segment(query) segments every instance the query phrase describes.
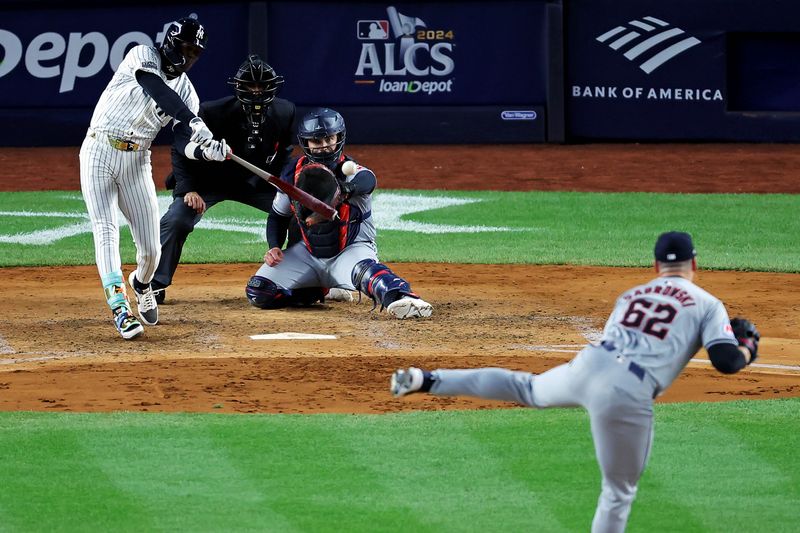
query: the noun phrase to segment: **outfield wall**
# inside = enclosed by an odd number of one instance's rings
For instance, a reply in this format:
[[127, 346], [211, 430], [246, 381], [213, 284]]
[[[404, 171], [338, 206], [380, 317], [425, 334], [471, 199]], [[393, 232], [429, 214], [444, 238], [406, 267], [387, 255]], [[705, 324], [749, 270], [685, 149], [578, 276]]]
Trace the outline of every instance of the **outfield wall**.
[[[800, 141], [800, 4], [783, 0], [708, 0], [699, 3], [688, 0], [502, 0], [495, 2], [267, 2], [145, 1], [130, 6], [98, 7], [96, 2], [75, 2], [67, 9], [52, 1], [8, 2], [0, 25], [0, 146], [79, 145], [98, 97], [127, 50], [136, 43], [160, 43], [166, 22], [195, 11], [209, 32], [209, 48], [189, 75], [203, 100], [231, 94], [226, 82], [250, 50], [264, 56], [287, 81], [280, 95], [297, 103], [301, 111], [321, 104], [336, 107], [346, 116], [350, 143], [510, 143], [623, 140]], [[156, 142], [169, 143], [169, 132], [163, 132]]]
[[566, 92], [567, 130], [571, 140], [682, 140], [799, 141], [800, 135], [800, 3], [777, 0], [668, 0], [571, 0], [566, 11]]

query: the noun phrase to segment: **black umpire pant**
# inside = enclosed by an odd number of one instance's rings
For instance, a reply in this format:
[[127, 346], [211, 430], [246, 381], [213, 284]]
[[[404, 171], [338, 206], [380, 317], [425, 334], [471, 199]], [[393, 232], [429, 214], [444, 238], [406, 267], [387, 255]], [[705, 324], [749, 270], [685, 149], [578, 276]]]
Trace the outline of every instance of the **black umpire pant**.
[[[185, 204], [182, 196], [173, 196], [173, 201], [160, 222], [161, 257], [151, 285], [156, 289], [164, 288], [171, 285], [174, 273], [177, 268], [184, 245], [188, 236], [204, 216]], [[270, 209], [275, 195], [275, 190], [265, 192], [252, 190], [246, 191], [207, 192], [199, 193], [206, 204], [206, 211], [219, 202], [230, 200], [249, 205], [267, 213]]]

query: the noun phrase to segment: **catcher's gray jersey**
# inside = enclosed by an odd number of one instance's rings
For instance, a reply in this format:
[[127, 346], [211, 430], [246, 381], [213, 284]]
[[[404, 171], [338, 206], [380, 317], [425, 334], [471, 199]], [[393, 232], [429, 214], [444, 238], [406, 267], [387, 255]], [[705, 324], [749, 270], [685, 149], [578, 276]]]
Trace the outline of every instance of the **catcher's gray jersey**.
[[670, 385], [701, 346], [709, 347], [719, 343], [737, 344], [731, 328], [728, 315], [720, 300], [688, 280], [678, 276], [657, 278], [644, 285], [634, 287], [620, 296], [605, 326], [603, 340], [613, 343], [622, 354], [642, 367], [654, 378], [662, 392]]
[[128, 52], [99, 99], [90, 122], [90, 128], [99, 134], [122, 138], [143, 145], [149, 145], [161, 129], [173, 119], [165, 114], [139, 84], [134, 76], [137, 71], [152, 73], [162, 78], [167, 85], [179, 95], [193, 114], [197, 115], [199, 108], [199, 97], [185, 72], [173, 79], [168, 79], [161, 69], [161, 58], [157, 49], [151, 46], [137, 45]]
[[[332, 288], [336, 287], [348, 290], [355, 290], [350, 277], [355, 264], [365, 259], [378, 260], [376, 243], [376, 230], [372, 213], [372, 193], [352, 196], [346, 203], [359, 209], [364, 216], [354, 240], [333, 258], [321, 259], [313, 256], [301, 241], [286, 250], [283, 261], [274, 267], [263, 264], [255, 275], [267, 278], [283, 288], [289, 289], [320, 286]], [[284, 216], [293, 216], [289, 196], [278, 191], [273, 202], [273, 210], [278, 214]], [[362, 172], [374, 173], [368, 168], [358, 165], [356, 173], [346, 179], [351, 181]]]
[[[353, 242], [374, 243], [376, 238], [376, 229], [373, 216], [365, 216], [372, 211], [372, 194], [358, 195], [349, 199], [348, 203], [358, 208], [365, 217], [360, 225], [359, 232], [356, 236]], [[273, 210], [278, 214], [282, 216], [289, 217], [294, 216], [291, 207], [291, 201], [285, 193], [278, 191], [273, 201]], [[347, 177], [346, 181], [350, 182], [362, 172], [367, 172], [374, 175], [373, 171], [361, 165], [357, 165], [356, 172], [352, 175]]]

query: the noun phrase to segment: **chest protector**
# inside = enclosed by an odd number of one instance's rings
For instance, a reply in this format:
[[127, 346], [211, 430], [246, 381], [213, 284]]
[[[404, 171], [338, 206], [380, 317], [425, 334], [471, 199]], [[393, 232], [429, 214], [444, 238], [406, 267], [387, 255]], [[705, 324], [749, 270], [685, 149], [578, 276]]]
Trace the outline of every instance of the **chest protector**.
[[[304, 244], [311, 254], [319, 258], [324, 259], [333, 257], [340, 253], [343, 249], [354, 241], [360, 230], [361, 224], [366, 217], [371, 216], [371, 212], [363, 213], [357, 206], [344, 202], [336, 207], [340, 219], [329, 221], [325, 221], [309, 226], [299, 215], [293, 201], [290, 206], [299, 226]], [[306, 163], [306, 157], [301, 157], [296, 164], [294, 178], [295, 184], [302, 168]]]

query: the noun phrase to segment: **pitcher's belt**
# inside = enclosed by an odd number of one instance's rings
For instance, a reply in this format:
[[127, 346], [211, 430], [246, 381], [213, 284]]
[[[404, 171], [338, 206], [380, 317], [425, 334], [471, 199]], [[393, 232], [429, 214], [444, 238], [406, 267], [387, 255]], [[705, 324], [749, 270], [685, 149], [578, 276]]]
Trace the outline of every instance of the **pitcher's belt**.
[[[632, 361], [631, 360], [628, 366], [628, 370], [632, 373], [641, 381], [643, 381], [646, 373], [645, 369], [639, 365]], [[607, 341], [602, 341], [601, 344], [602, 347], [609, 351], [615, 351], [616, 347], [613, 342]]]

